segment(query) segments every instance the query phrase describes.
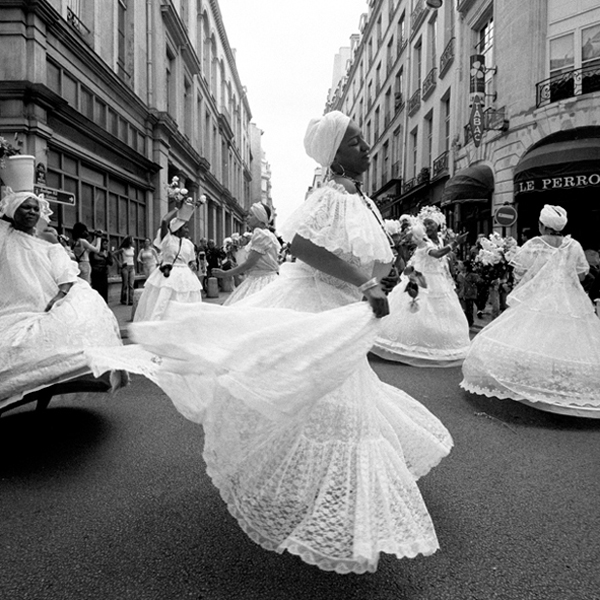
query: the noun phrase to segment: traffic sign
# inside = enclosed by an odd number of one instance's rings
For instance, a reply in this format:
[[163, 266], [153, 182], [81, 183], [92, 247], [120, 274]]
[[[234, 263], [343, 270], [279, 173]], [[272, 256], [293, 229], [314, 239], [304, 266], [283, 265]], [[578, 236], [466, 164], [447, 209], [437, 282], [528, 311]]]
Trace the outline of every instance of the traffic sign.
[[52, 188], [41, 185], [34, 185], [34, 193], [38, 195], [43, 194], [45, 199], [51, 202], [63, 204], [71, 206], [75, 206], [75, 195], [66, 191]]
[[494, 215], [494, 219], [497, 224], [504, 227], [509, 227], [513, 225], [517, 220], [518, 215], [517, 211], [514, 206], [510, 205], [501, 205], [496, 211]]

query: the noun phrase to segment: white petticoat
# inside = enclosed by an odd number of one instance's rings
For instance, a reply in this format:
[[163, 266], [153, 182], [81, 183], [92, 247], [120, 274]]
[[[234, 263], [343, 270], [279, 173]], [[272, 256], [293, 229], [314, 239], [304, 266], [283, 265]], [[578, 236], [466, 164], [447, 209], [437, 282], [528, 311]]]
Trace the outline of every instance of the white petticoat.
[[194, 303], [202, 301], [202, 286], [197, 276], [186, 264], [175, 264], [171, 270], [169, 277], [165, 277], [159, 269], [155, 269], [147, 279], [134, 316], [134, 321], [155, 321], [163, 318], [168, 307], [171, 302]]
[[[374, 571], [381, 551], [404, 557], [433, 553], [439, 547], [434, 528], [415, 481], [448, 454], [453, 443], [448, 432], [436, 417], [405, 393], [380, 381], [365, 359], [380, 326], [366, 303], [360, 302], [356, 288], [298, 263], [285, 263], [279, 278], [262, 291], [228, 307], [205, 305], [172, 305], [164, 321], [133, 324], [131, 336], [145, 347], [127, 346], [129, 370], [143, 372], [159, 384], [187, 418], [203, 424], [205, 435], [204, 455], [208, 472], [240, 526], [256, 542], [266, 548], [280, 552], [287, 549], [309, 563], [340, 573]], [[115, 364], [115, 354], [107, 354], [105, 368]]]

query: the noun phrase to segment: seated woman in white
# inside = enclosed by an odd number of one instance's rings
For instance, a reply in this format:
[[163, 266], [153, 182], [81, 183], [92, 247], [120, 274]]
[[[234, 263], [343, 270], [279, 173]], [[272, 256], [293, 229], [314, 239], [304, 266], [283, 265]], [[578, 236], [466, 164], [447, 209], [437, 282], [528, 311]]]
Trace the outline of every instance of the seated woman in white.
[[[94, 346], [122, 346], [118, 324], [113, 314], [99, 294], [78, 276], [79, 269], [60, 244], [47, 241], [37, 236], [38, 220], [46, 227], [46, 222], [40, 219], [41, 211], [46, 219], [50, 212], [46, 201], [29, 192], [9, 192], [0, 203], [0, 279], [2, 286], [0, 297], [0, 392], [0, 408], [20, 399], [24, 395], [52, 384], [63, 382], [93, 372], [93, 362], [83, 351]], [[113, 389], [122, 384], [126, 375], [114, 371], [111, 375]]]

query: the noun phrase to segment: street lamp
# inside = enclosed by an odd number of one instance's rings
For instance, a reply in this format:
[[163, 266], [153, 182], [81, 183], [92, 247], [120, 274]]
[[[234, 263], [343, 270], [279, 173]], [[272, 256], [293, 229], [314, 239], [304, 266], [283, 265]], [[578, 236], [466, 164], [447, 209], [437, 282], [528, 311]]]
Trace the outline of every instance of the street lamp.
[[443, 2], [443, 0], [426, 0], [426, 5], [429, 7], [437, 10], [438, 9], [442, 6]]

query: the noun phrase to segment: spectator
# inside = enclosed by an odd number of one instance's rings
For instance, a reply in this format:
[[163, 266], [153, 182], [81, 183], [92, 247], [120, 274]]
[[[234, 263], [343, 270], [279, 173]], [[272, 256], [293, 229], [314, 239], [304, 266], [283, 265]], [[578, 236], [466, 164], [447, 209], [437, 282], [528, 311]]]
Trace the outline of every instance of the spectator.
[[221, 248], [217, 248], [213, 239], [209, 239], [207, 243], [206, 255], [207, 267], [207, 277], [212, 277], [212, 269], [219, 268], [221, 267], [221, 261], [225, 256], [225, 254]]
[[137, 258], [137, 262], [142, 265], [142, 272], [147, 279], [152, 272], [157, 268], [159, 260], [158, 251], [153, 247], [150, 239], [147, 237], [144, 241], [144, 246], [140, 251]]
[[[75, 259], [79, 266], [79, 276], [90, 284], [91, 282], [91, 276], [90, 253], [96, 252], [100, 246], [100, 231], [96, 231], [91, 235], [86, 225], [81, 222], [77, 222], [73, 227], [72, 238], [73, 236], [73, 251]], [[93, 243], [88, 242], [90, 237], [93, 237]]]
[[114, 257], [117, 262], [117, 265], [120, 272], [122, 281], [120, 302], [124, 305], [133, 305], [133, 296], [135, 277], [134, 257], [135, 253], [134, 244], [132, 236], [127, 236], [121, 243], [119, 248]]
[[113, 265], [113, 258], [109, 248], [109, 241], [106, 236], [101, 239], [99, 251], [94, 253], [90, 254], [91, 273], [91, 287], [96, 290], [108, 305], [108, 283], [109, 267]]

